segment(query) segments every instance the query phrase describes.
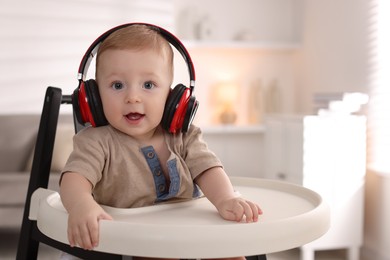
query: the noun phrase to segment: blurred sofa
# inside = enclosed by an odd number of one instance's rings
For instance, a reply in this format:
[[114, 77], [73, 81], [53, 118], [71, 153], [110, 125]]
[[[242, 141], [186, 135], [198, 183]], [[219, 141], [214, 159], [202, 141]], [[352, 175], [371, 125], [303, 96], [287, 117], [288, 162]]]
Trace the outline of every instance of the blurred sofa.
[[[0, 116], [0, 214], [0, 229], [5, 228], [20, 228], [21, 225], [29, 179], [33, 158], [34, 150], [40, 119], [40, 115], [34, 114], [6, 114]], [[64, 165], [72, 149], [72, 137], [74, 133], [73, 119], [71, 114], [67, 115], [60, 115], [55, 142], [49, 182], [49, 188], [55, 190], [59, 190], [59, 173]]]

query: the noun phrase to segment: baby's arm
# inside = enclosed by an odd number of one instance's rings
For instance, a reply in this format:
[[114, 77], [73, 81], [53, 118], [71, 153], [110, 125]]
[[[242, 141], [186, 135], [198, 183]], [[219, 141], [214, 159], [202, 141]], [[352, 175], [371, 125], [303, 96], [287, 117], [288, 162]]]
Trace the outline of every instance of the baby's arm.
[[69, 242], [72, 247], [77, 245], [85, 249], [91, 250], [98, 245], [99, 233], [98, 227], [99, 227], [98, 223], [100, 219], [105, 219], [112, 220], [112, 217], [104, 211], [100, 205], [95, 201], [92, 195], [92, 184], [84, 177], [76, 173], [71, 172], [63, 173], [60, 189], [61, 199], [64, 206], [69, 213], [68, 222], [68, 238]]
[[221, 167], [215, 167], [206, 171], [196, 178], [195, 181], [199, 186], [204, 194], [217, 209], [219, 213], [224, 219], [236, 221], [241, 221], [245, 215], [247, 222], [256, 222], [259, 215], [263, 213], [258, 205], [239, 196], [235, 193], [232, 185], [227, 175]]

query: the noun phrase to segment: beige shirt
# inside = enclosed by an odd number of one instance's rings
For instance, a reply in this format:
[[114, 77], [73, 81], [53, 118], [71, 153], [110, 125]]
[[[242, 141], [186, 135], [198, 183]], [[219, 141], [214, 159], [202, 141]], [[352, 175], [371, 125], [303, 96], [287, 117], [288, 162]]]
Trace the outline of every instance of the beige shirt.
[[[154, 204], [158, 201], [181, 199], [191, 199], [196, 194], [197, 188], [193, 181], [200, 174], [213, 167], [222, 167], [220, 160], [208, 149], [207, 144], [203, 141], [200, 129], [192, 125], [186, 134], [181, 133], [174, 135], [164, 133], [165, 141], [171, 154], [167, 162], [170, 178], [176, 182], [170, 184], [165, 193], [162, 200], [157, 198], [160, 189], [156, 182], [159, 174], [151, 165], [153, 158], [153, 147], [142, 147], [131, 137], [108, 125], [95, 128], [91, 127], [84, 129], [74, 136], [74, 148], [62, 172], [77, 172], [89, 180], [93, 186], [93, 194], [96, 201], [101, 204], [121, 208], [141, 207]], [[149, 151], [145, 154], [145, 148]]]

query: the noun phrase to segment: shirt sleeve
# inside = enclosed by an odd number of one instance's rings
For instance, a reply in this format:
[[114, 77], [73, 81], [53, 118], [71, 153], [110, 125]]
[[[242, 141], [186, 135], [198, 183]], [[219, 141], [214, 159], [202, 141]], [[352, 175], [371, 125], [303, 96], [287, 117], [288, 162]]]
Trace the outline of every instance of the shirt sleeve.
[[93, 128], [86, 128], [81, 131], [73, 137], [73, 150], [68, 159], [62, 172], [62, 174], [69, 172], [75, 172], [83, 176], [90, 181], [93, 186], [94, 187], [98, 181], [102, 178], [102, 172], [106, 158], [103, 147], [103, 143], [101, 139], [93, 133], [95, 132]]
[[187, 133], [183, 134], [183, 144], [184, 150], [183, 157], [191, 173], [193, 179], [194, 179], [205, 171], [211, 168], [216, 167], [223, 167], [221, 162], [214, 152], [211, 151], [208, 147], [202, 136], [202, 133], [199, 127], [192, 125]]

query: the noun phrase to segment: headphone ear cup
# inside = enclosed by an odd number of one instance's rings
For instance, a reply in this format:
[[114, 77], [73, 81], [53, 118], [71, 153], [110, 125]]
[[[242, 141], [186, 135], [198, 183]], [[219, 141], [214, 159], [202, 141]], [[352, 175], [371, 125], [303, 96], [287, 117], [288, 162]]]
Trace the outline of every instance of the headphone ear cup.
[[[104, 115], [101, 103], [100, 94], [99, 94], [96, 82], [93, 80], [86, 81], [81, 81], [78, 88], [74, 90], [72, 97], [73, 110], [79, 123], [85, 126], [89, 122], [93, 127], [103, 125], [107, 122]], [[100, 103], [100, 109], [98, 108]]]
[[108, 124], [108, 122], [105, 116], [101, 99], [96, 81], [92, 79], [85, 81], [85, 91], [89, 108], [92, 116], [92, 120], [90, 120], [90, 122], [94, 127], [103, 126]]
[[93, 118], [89, 105], [88, 101], [89, 99], [86, 92], [86, 87], [85, 89], [86, 82], [80, 80], [79, 87], [73, 91], [72, 100], [73, 110], [76, 116], [78, 122], [82, 125], [86, 126], [88, 122], [92, 124], [90, 125], [95, 125]]
[[179, 84], [170, 92], [165, 105], [164, 112], [162, 120], [162, 125], [164, 129], [170, 132], [170, 127], [177, 107], [184, 90], [184, 85], [180, 84]]
[[73, 92], [72, 99], [72, 103], [73, 111], [75, 115], [78, 122], [79, 123], [82, 125], [86, 124], [85, 123], [85, 121], [83, 119], [80, 102], [80, 96], [79, 98], [80, 88], [84, 86], [84, 82], [80, 82], [80, 87], [76, 88]]
[[187, 108], [182, 128], [182, 132], [187, 132], [192, 123], [193, 120], [197, 111], [199, 104], [199, 103], [194, 96], [191, 96], [188, 102]]
[[198, 103], [193, 96], [190, 96], [190, 89], [182, 84], [178, 84], [170, 93], [166, 103], [162, 120], [162, 124], [163, 128], [171, 133], [176, 133], [180, 128], [183, 132], [187, 131], [192, 120], [197, 107]]

